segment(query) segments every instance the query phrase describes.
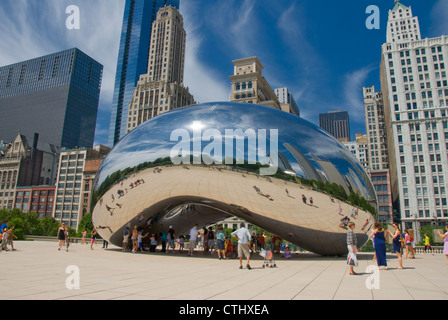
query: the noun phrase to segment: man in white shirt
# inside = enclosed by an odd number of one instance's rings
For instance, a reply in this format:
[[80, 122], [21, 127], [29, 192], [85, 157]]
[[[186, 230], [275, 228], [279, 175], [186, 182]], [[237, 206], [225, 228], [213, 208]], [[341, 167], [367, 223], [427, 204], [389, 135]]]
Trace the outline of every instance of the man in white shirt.
[[245, 227], [244, 223], [241, 223], [240, 227], [241, 228], [231, 233], [233, 234], [230, 234], [234, 237], [238, 238], [238, 253], [240, 264], [240, 269], [243, 269], [242, 265], [242, 261], [243, 255], [247, 258], [247, 263], [246, 267], [250, 270], [251, 268], [249, 263], [250, 261], [250, 245], [251, 237], [250, 233]]
[[196, 223], [193, 228], [190, 230], [189, 247], [189, 251], [188, 256], [193, 256], [193, 253], [196, 246], [197, 237], [198, 233], [198, 226]]

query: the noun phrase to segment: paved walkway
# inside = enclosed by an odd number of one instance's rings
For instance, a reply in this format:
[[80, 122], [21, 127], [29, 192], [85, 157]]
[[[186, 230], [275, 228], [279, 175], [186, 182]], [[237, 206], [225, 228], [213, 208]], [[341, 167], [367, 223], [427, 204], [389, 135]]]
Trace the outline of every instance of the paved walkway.
[[[96, 300], [186, 300], [190, 301], [219, 300], [239, 301], [254, 300], [437, 300], [448, 300], [448, 260], [441, 254], [417, 254], [416, 259], [403, 261], [405, 269], [397, 270], [398, 260], [392, 255], [388, 255], [389, 270], [382, 270], [377, 273], [369, 274], [365, 272], [368, 267], [375, 265], [371, 254], [359, 254], [360, 264], [355, 270], [361, 274], [354, 276], [348, 275], [345, 258], [323, 257], [312, 254], [295, 254], [290, 261], [278, 256], [276, 268], [261, 268], [263, 261], [257, 254], [251, 262], [252, 270], [238, 270], [239, 263], [237, 259], [219, 260], [214, 256], [204, 256], [202, 252], [197, 252], [193, 258], [185, 254], [146, 253], [124, 253], [114, 246], [105, 251], [99, 244], [92, 251], [89, 245], [74, 244], [69, 247], [69, 252], [57, 250], [57, 242], [35, 241], [16, 241], [15, 246], [17, 251], [0, 252], [0, 300]], [[70, 273], [69, 266], [76, 266], [79, 271], [79, 289], [67, 289], [67, 283], [71, 286], [77, 282], [67, 280], [73, 279], [75, 273]]]

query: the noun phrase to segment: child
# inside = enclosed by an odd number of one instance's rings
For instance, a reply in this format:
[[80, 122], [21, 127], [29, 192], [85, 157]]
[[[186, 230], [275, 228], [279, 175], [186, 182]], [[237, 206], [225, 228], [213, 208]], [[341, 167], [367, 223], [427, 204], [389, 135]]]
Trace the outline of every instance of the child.
[[7, 248], [8, 236], [8, 230], [6, 227], [3, 231], [2, 246], [2, 250], [9, 251]]
[[157, 242], [156, 237], [155, 239], [155, 234], [152, 234], [152, 235], [150, 239], [150, 252], [156, 252]]
[[124, 232], [123, 239], [122, 250], [123, 252], [128, 251], [129, 247], [129, 239], [130, 235], [129, 230], [127, 227]]
[[138, 242], [138, 251], [139, 249], [141, 253], [142, 252], [144, 251], [143, 248], [143, 238], [146, 238], [148, 236], [148, 232], [147, 234], [143, 236], [142, 233], [142, 231], [139, 231], [138, 234], [137, 238]]
[[286, 259], [290, 259], [292, 256], [290, 249], [289, 245], [288, 247], [287, 245], [285, 248], [284, 256]]
[[183, 253], [184, 247], [185, 237], [183, 233], [180, 234], [182, 235], [180, 235], [178, 240], [179, 246], [179, 253]]
[[70, 242], [70, 239], [67, 228], [66, 230], [66, 250], [68, 253], [68, 250]]

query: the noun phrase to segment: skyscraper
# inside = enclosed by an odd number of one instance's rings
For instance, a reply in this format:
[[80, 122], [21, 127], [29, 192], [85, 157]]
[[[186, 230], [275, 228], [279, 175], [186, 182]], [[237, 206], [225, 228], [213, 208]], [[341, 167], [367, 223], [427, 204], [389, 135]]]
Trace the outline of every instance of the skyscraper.
[[113, 100], [108, 144], [111, 146], [115, 145], [126, 133], [126, 127], [129, 103], [132, 102], [133, 92], [141, 75], [147, 73], [152, 24], [156, 17], [158, 10], [166, 5], [171, 5], [179, 9], [179, 0], [126, 0], [124, 14], [121, 39], [117, 67], [115, 85]]
[[389, 152], [389, 160], [392, 188], [395, 205], [400, 210], [403, 227], [418, 230], [421, 226], [442, 220], [448, 221], [447, 185], [448, 171], [447, 145], [448, 141], [448, 79], [447, 75], [448, 49], [448, 36], [421, 40], [418, 18], [413, 16], [412, 9], [396, 0], [394, 8], [389, 11], [387, 30], [387, 41], [382, 47], [381, 78]]
[[375, 91], [375, 86], [363, 87], [363, 93], [365, 113], [365, 118], [368, 147], [368, 167], [373, 170], [385, 170], [389, 169], [389, 165], [386, 133], [384, 109], [382, 93]]
[[344, 111], [332, 111], [324, 114], [319, 114], [319, 126], [326, 131], [342, 142], [346, 142], [350, 141], [350, 136], [349, 117], [348, 112]]
[[129, 102], [129, 110], [127, 116], [126, 132], [130, 131], [140, 124], [162, 113], [178, 108], [194, 104], [194, 99], [187, 88], [183, 85], [186, 33], [183, 24], [183, 19], [179, 12], [175, 7], [169, 6], [165, 6], [158, 11], [157, 18], [154, 22], [152, 31], [149, 60], [146, 74], [141, 75], [136, 87], [133, 92], [132, 98]]
[[11, 142], [16, 138], [18, 133], [25, 136], [31, 140], [35, 133], [39, 133], [39, 141], [51, 144], [58, 148], [92, 147], [93, 145], [102, 76], [103, 66], [76, 48], [71, 49], [7, 66], [0, 67], [0, 140]]
[[281, 105], [282, 110], [294, 114], [298, 116], [300, 116], [300, 110], [296, 102], [288, 88], [284, 87], [282, 88], [278, 88], [274, 89], [274, 91]]

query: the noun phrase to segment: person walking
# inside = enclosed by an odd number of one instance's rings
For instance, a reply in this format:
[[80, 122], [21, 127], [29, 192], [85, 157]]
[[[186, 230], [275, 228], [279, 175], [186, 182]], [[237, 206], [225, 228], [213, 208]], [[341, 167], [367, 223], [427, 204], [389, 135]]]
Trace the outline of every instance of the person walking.
[[354, 231], [355, 226], [355, 222], [349, 222], [348, 227], [347, 238], [348, 256], [347, 260], [347, 264], [349, 268], [349, 274], [352, 275], [356, 275], [358, 274], [354, 271], [354, 267], [358, 265], [357, 258], [357, 237]]
[[189, 251], [188, 256], [193, 256], [194, 250], [196, 246], [196, 244], [198, 233], [198, 226], [196, 223], [191, 230], [189, 236], [190, 236], [189, 241]]
[[96, 228], [94, 226], [91, 232], [91, 250], [93, 250], [93, 244], [96, 243], [96, 239], [97, 233], [98, 233]]
[[243, 269], [242, 265], [242, 261], [243, 255], [246, 257], [247, 261], [246, 268], [250, 270], [251, 269], [250, 264], [250, 249], [249, 244], [250, 246], [251, 237], [250, 233], [245, 227], [244, 223], [241, 223], [240, 228], [237, 230], [231, 233], [232, 236], [237, 238], [238, 240], [238, 254], [240, 265], [239, 269]]
[[59, 245], [58, 250], [60, 250], [64, 244], [66, 239], [66, 232], [65, 223], [61, 223], [61, 225], [58, 229], [58, 239]]
[[380, 270], [382, 269], [387, 270], [386, 251], [386, 247], [384, 231], [381, 223], [377, 222], [376, 224], [375, 222], [374, 228], [370, 237], [374, 237], [374, 247], [376, 256], [377, 264]]
[[399, 225], [396, 221], [392, 224], [395, 231], [393, 234], [389, 229], [388, 231], [391, 236], [392, 236], [393, 240], [393, 246], [392, 251], [395, 252], [398, 258], [399, 263], [399, 267], [396, 269], [403, 269], [402, 263], [401, 244], [401, 232], [400, 230]]
[[424, 248], [425, 254], [429, 248], [430, 252], [432, 250], [430, 242], [430, 239], [427, 233], [425, 233], [425, 240], [424, 242], [425, 246], [425, 250]]
[[438, 232], [439, 236], [443, 238], [444, 240], [444, 248], [443, 253], [446, 257], [448, 260], [448, 226], [445, 226], [446, 232], [443, 234], [442, 235], [439, 229]]

